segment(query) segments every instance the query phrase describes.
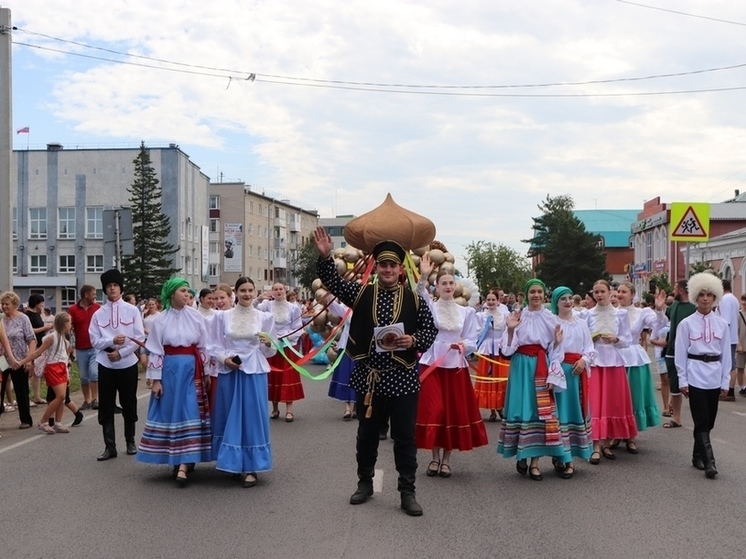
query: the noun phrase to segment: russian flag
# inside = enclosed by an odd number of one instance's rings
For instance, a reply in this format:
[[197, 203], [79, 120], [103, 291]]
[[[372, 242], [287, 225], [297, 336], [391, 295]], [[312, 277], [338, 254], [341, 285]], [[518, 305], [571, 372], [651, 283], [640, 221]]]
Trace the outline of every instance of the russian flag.
[[17, 130], [17, 134], [26, 133], [27, 135], [30, 131], [29, 127], [28, 126]]

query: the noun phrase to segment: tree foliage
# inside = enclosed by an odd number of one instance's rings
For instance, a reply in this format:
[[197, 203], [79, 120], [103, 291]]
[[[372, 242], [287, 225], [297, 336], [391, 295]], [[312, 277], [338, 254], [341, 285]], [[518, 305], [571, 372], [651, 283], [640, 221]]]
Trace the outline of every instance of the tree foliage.
[[567, 286], [575, 292], [589, 289], [597, 279], [612, 279], [606, 271], [606, 256], [602, 247], [601, 236], [588, 232], [583, 223], [573, 214], [574, 202], [569, 195], [547, 196], [546, 200], [537, 206], [542, 213], [541, 217], [533, 218], [534, 237], [523, 241], [531, 244], [530, 255], [539, 256], [535, 271], [537, 276], [550, 288], [561, 285]]
[[293, 262], [294, 268], [294, 276], [300, 285], [310, 290], [312, 282], [318, 277], [316, 264], [319, 255], [316, 246], [312, 237], [309, 237], [305, 244], [299, 249]]
[[134, 180], [128, 191], [131, 195], [129, 199], [132, 207], [134, 254], [123, 256], [123, 272], [125, 276], [127, 289], [142, 297], [153, 297], [159, 295], [162, 284], [181, 269], [174, 267], [172, 255], [180, 249], [167, 241], [171, 231], [170, 218], [162, 212], [162, 190], [143, 141], [138, 156], [133, 160], [134, 168]]
[[469, 276], [473, 278], [483, 296], [489, 288], [499, 286], [506, 292], [516, 292], [522, 290], [525, 283], [531, 276], [530, 266], [526, 259], [516, 251], [504, 245], [483, 241], [478, 241], [467, 244], [467, 263]]
[[694, 274], [703, 272], [708, 271], [714, 273], [717, 277], [722, 278], [722, 272], [716, 272], [710, 262], [699, 261], [694, 263], [690, 264], [690, 276]]

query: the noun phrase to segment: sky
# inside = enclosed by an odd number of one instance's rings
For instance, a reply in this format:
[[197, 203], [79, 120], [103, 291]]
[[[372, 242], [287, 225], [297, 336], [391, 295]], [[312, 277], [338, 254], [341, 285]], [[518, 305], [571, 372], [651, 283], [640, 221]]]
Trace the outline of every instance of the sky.
[[655, 0], [631, 2], [616, 0], [366, 1], [164, 0], [155, 3], [111, 0], [0, 0], [12, 12], [13, 126], [31, 133], [14, 135], [14, 149], [41, 148], [53, 141], [70, 148], [162, 146], [175, 142], [211, 180], [241, 180], [265, 192], [317, 210], [321, 217], [366, 213], [381, 204], [388, 192], [399, 205], [432, 219], [440, 239], [462, 264], [468, 245], [479, 240], [503, 244], [525, 254], [532, 224], [546, 195], [570, 194], [577, 209], [641, 209], [644, 200], [718, 202], [727, 199], [746, 182], [744, 143], [746, 80], [746, 3], [723, 0]]

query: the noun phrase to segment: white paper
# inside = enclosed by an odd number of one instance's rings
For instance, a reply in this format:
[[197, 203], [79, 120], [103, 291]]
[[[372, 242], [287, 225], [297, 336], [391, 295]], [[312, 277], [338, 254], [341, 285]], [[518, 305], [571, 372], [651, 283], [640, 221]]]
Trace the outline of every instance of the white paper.
[[377, 352], [402, 351], [406, 349], [393, 344], [393, 340], [405, 334], [403, 323], [395, 323], [395, 324], [374, 328], [374, 336]]

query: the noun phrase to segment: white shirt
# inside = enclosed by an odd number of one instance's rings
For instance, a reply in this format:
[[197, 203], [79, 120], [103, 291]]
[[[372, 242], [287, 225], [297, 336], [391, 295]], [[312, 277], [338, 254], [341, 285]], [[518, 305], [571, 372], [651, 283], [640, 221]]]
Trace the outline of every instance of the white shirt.
[[278, 338], [287, 337], [287, 341], [292, 345], [295, 345], [303, 333], [301, 315], [302, 313], [300, 307], [296, 304], [285, 301], [264, 300], [254, 305], [258, 310], [271, 313], [274, 318], [274, 322]]
[[566, 320], [560, 317], [558, 317], [563, 333], [563, 338], [562, 345], [563, 353], [577, 353], [581, 355], [586, 364], [586, 374], [590, 377], [590, 368], [594, 363], [597, 353], [592, 341], [590, 331], [587, 324], [583, 319], [573, 316], [571, 320]]
[[150, 353], [146, 375], [146, 379], [161, 380], [163, 360], [165, 353], [164, 346], [184, 347], [197, 346], [204, 365], [207, 360], [207, 352], [208, 332], [205, 319], [197, 310], [191, 307], [186, 307], [180, 310], [170, 308], [163, 312], [158, 313], [151, 322], [151, 327], [146, 344], [146, 348]]
[[271, 368], [266, 358], [277, 354], [274, 345], [267, 347], [256, 334], [263, 332], [277, 340], [277, 334], [273, 317], [271, 313], [261, 311], [252, 306], [244, 307], [238, 305], [230, 310], [217, 313], [212, 320], [212, 328], [208, 351], [216, 360], [215, 369], [220, 374], [225, 374], [232, 371], [224, 364], [226, 358], [238, 355], [241, 360], [240, 370], [247, 374], [255, 374], [268, 373]]
[[738, 315], [740, 306], [737, 298], [731, 293], [725, 293], [715, 309], [717, 314], [727, 321], [728, 326], [729, 336], [729, 342], [732, 346], [738, 343]]
[[[351, 313], [342, 327], [340, 335], [337, 342], [337, 348], [340, 350], [345, 348], [349, 336], [349, 332], [351, 321]], [[347, 306], [335, 299], [328, 307], [327, 311], [332, 314], [341, 318], [343, 318], [348, 309]]]
[[[477, 354], [495, 356], [499, 354], [500, 345], [507, 318], [510, 314], [506, 306], [501, 304], [492, 310], [486, 308], [482, 311], [476, 314], [478, 333], [477, 342], [481, 338], [483, 338], [476, 351]], [[489, 326], [486, 325], [489, 319]]]
[[664, 311], [656, 311], [648, 307], [640, 308], [633, 306], [621, 307], [626, 310], [630, 326], [631, 343], [628, 347], [620, 349], [626, 367], [632, 367], [645, 365], [650, 363], [650, 359], [647, 352], [642, 346], [640, 341], [643, 330], [648, 329], [654, 332], [659, 330], [670, 322]]
[[[139, 346], [133, 339], [142, 342], [145, 337], [141, 314], [137, 307], [126, 302], [121, 298], [115, 302], [107, 301], [93, 314], [89, 327], [89, 334], [93, 348], [97, 349], [96, 362], [110, 369], [124, 369], [136, 364], [139, 361], [135, 352]], [[106, 348], [117, 349], [122, 359], [116, 361], [110, 361], [107, 355]], [[123, 345], [116, 346], [113, 342], [114, 337], [121, 334], [125, 335], [126, 339]]]
[[[420, 289], [420, 293], [427, 302], [433, 316], [434, 322], [438, 330], [437, 336], [432, 344], [419, 360], [422, 365], [431, 365], [440, 360], [439, 367], [453, 369], [468, 367], [466, 357], [475, 351], [478, 336], [476, 314], [472, 307], [464, 307], [452, 300], [445, 300], [441, 299], [435, 302], [425, 293]], [[462, 344], [463, 352], [451, 348], [451, 344]]]
[[[675, 364], [678, 375], [680, 387], [686, 387], [690, 385], [702, 389], [714, 389], [719, 388], [726, 391], [729, 387], [731, 364], [730, 340], [727, 321], [713, 312], [704, 315], [697, 311], [680, 322], [677, 328], [675, 346]], [[687, 353], [695, 355], [720, 355], [720, 361], [708, 363], [687, 358]]]
[[631, 334], [629, 321], [626, 310], [616, 308], [610, 305], [596, 305], [586, 313], [585, 317], [592, 337], [601, 334], [610, 334], [618, 338], [618, 342], [614, 344], [606, 343], [599, 336], [593, 341], [597, 354], [594, 365], [600, 367], [625, 366], [625, 362], [620, 350], [631, 345]]

